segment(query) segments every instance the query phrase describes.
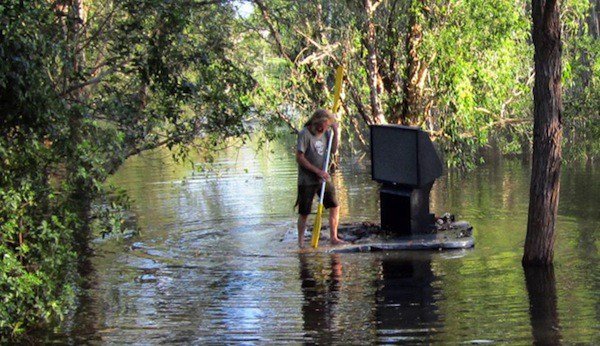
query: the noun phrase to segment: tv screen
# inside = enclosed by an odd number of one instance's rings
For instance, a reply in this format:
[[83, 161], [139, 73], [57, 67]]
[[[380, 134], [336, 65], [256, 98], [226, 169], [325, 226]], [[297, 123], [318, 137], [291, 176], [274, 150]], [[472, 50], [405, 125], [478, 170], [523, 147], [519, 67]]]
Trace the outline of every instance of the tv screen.
[[410, 127], [398, 125], [372, 125], [371, 130], [371, 145], [372, 179], [384, 183], [407, 185], [415, 187], [422, 186], [433, 181], [442, 174], [442, 164], [427, 133], [416, 127]]

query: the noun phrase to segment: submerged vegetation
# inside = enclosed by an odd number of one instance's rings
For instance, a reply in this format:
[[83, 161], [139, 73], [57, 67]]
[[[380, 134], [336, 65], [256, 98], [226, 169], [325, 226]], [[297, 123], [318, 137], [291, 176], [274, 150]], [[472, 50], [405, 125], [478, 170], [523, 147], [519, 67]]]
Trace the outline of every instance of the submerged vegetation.
[[[106, 210], [116, 209], [126, 198], [104, 186], [103, 182], [129, 156], [164, 145], [181, 158], [192, 148], [212, 153], [232, 138], [245, 140], [253, 132], [272, 138], [283, 127], [297, 130], [313, 109], [332, 103], [333, 68], [341, 63], [347, 69], [341, 116], [346, 147], [359, 151], [368, 124], [393, 123], [422, 126], [440, 143], [449, 165], [470, 168], [479, 161], [479, 150], [493, 141], [506, 153], [528, 152], [531, 141], [533, 68], [529, 5], [522, 1], [313, 1], [255, 0], [250, 2], [230, 1], [109, 1], [81, 0], [46, 2], [5, 0], [0, 6], [0, 288], [0, 335], [17, 335], [65, 314], [76, 291], [77, 274], [73, 264], [88, 253], [91, 220], [99, 227], [119, 231], [119, 219]], [[565, 108], [566, 142], [571, 157], [593, 160], [600, 154], [600, 50], [597, 1], [569, 0], [562, 3]], [[102, 199], [109, 208], [91, 208], [92, 201]], [[238, 9], [243, 2], [252, 10], [246, 14]]]

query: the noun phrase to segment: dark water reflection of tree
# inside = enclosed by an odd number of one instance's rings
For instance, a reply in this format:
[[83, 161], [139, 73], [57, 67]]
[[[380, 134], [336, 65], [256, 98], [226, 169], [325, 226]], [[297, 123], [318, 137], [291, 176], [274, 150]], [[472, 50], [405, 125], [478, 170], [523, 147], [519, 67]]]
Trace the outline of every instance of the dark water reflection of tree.
[[530, 318], [534, 343], [538, 345], [557, 345], [561, 344], [561, 337], [559, 319], [557, 309], [557, 296], [555, 275], [553, 266], [546, 267], [525, 267], [524, 271], [530, 306]]

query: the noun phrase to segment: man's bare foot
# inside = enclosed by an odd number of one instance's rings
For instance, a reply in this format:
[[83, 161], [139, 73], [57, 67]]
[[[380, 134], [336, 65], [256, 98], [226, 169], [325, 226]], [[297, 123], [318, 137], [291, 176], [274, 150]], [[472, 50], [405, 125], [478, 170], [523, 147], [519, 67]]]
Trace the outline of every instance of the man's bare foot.
[[331, 239], [330, 242], [331, 245], [340, 245], [347, 244], [347, 242], [338, 238], [334, 238], [336, 239]]

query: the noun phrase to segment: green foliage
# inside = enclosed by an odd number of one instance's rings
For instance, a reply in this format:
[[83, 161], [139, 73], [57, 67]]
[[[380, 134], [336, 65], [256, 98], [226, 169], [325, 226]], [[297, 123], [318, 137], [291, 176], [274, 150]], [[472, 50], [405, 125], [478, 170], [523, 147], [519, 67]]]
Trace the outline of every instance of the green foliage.
[[[433, 96], [435, 106], [440, 114], [437, 119], [439, 127], [449, 139], [443, 142], [451, 166], [473, 167], [476, 162], [478, 149], [486, 145], [492, 136], [506, 139], [501, 130], [508, 120], [518, 124], [524, 122], [531, 114], [531, 98], [530, 87], [533, 80], [531, 62], [532, 48], [528, 43], [530, 26], [524, 3], [516, 7], [514, 1], [481, 1], [455, 2], [435, 1], [433, 5], [424, 40], [423, 52], [431, 62], [431, 87], [437, 91]], [[520, 132], [527, 131], [527, 127], [519, 126]]]
[[60, 208], [60, 196], [55, 195], [43, 170], [39, 170], [48, 156], [37, 139], [22, 140], [18, 145], [9, 145], [4, 141], [0, 142], [3, 161], [1, 167], [3, 172], [0, 187], [0, 292], [2, 292], [2, 302], [0, 306], [0, 334], [19, 334], [42, 322], [47, 322], [54, 318], [61, 318], [72, 301], [74, 288], [74, 274], [70, 269], [76, 257], [71, 244], [73, 240], [73, 231], [78, 225], [78, 218], [66, 208]]
[[[248, 19], [240, 19], [237, 36], [241, 37], [235, 59], [238, 65], [246, 67], [256, 86], [256, 90], [251, 96], [253, 111], [259, 116], [256, 120], [259, 125], [266, 127], [267, 132], [283, 124], [298, 129], [316, 108], [327, 107], [332, 104], [332, 88], [334, 81], [333, 67], [336, 63], [334, 57], [341, 57], [342, 48], [340, 44], [356, 33], [352, 30], [330, 30], [329, 25], [344, 26], [352, 22], [352, 15], [343, 3], [329, 2], [324, 5], [317, 1], [276, 1], [264, 1], [265, 6], [263, 14], [260, 6], [255, 6], [255, 11]], [[324, 55], [321, 51], [322, 47], [331, 47], [332, 51]], [[276, 43], [276, 36], [282, 45]]]
[[[495, 142], [501, 144], [500, 150], [505, 153], [518, 153], [530, 146], [532, 126], [533, 47], [530, 39], [531, 15], [527, 1], [466, 1], [440, 0], [403, 2], [405, 1], [379, 1], [372, 19], [376, 30], [377, 94], [387, 121], [421, 126], [435, 136], [446, 154], [448, 165], [471, 168], [480, 162], [480, 150]], [[375, 121], [371, 112], [371, 86], [368, 80], [367, 16], [365, 2], [350, 2], [265, 0], [243, 24], [245, 56], [261, 57], [248, 62], [260, 88], [254, 100], [264, 113], [275, 115], [271, 120], [280, 120], [286, 116], [291, 124], [297, 126], [317, 107], [326, 107], [330, 98], [334, 66], [345, 64], [347, 79], [344, 103], [347, 107], [344, 118], [352, 117], [370, 123]], [[597, 112], [593, 112], [596, 96], [593, 91], [573, 93], [583, 85], [590, 86], [591, 72], [597, 78], [597, 71], [590, 68], [597, 59], [594, 46], [599, 41], [588, 33], [586, 23], [590, 5], [589, 0], [567, 0], [561, 4], [564, 45], [565, 122], [579, 128], [582, 121], [569, 120], [576, 111], [568, 104], [578, 105], [585, 104], [585, 115], [578, 113], [578, 117], [597, 119]], [[407, 84], [417, 88], [416, 114], [402, 114], [405, 105]], [[412, 67], [423, 79], [415, 85], [409, 71]], [[586, 121], [585, 128], [595, 128], [596, 120]], [[409, 52], [408, 40], [414, 40], [413, 52]], [[585, 130], [589, 139], [594, 130]], [[355, 132], [361, 126], [353, 126]]]
[[53, 83], [46, 70], [55, 64], [51, 59], [58, 51], [49, 39], [40, 34], [51, 26], [53, 15], [41, 3], [27, 2], [8, 2], [1, 7], [0, 92], [0, 210], [0, 289], [2, 300], [0, 307], [0, 335], [19, 334], [44, 321], [61, 317], [73, 297], [73, 282], [69, 269], [75, 257], [70, 245], [73, 235], [72, 230], [76, 223], [76, 217], [67, 209], [59, 208], [61, 198], [50, 185], [48, 173], [52, 164], [58, 161], [60, 153], [49, 149], [45, 144], [60, 138], [66, 116], [63, 105], [52, 90]]
[[195, 3], [126, 0], [122, 1], [70, 1], [68, 6], [53, 2], [5, 1], [0, 7], [0, 258], [0, 290], [3, 301], [0, 307], [0, 335], [18, 335], [48, 321], [62, 318], [72, 300], [77, 277], [75, 260], [87, 252], [91, 226], [103, 235], [123, 231], [123, 208], [128, 205], [127, 197], [104, 186], [104, 181], [128, 156], [163, 145], [173, 149], [174, 156], [185, 158], [190, 144], [203, 148], [221, 148], [228, 138], [246, 136], [249, 130], [246, 120], [250, 112], [253, 81], [231, 59], [233, 49], [232, 28], [236, 15], [231, 2]]
[[582, 43], [588, 45], [589, 49], [585, 50], [587, 57], [591, 63], [591, 70], [587, 64], [575, 65], [575, 74], [573, 78], [576, 81], [574, 86], [565, 96], [565, 109], [564, 113], [565, 133], [565, 158], [572, 160], [584, 160], [590, 162], [600, 157], [600, 109], [600, 43], [596, 40]]
[[565, 139], [564, 143], [565, 150], [564, 157], [568, 160], [582, 160], [590, 162], [600, 157], [600, 88], [600, 42], [597, 35], [589, 32], [587, 19], [593, 9], [588, 1], [578, 0], [572, 0], [564, 4], [565, 9], [562, 17], [564, 30], [565, 42], [563, 52], [565, 57], [563, 81], [565, 87], [563, 121], [565, 130], [564, 135]]

